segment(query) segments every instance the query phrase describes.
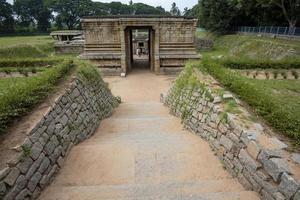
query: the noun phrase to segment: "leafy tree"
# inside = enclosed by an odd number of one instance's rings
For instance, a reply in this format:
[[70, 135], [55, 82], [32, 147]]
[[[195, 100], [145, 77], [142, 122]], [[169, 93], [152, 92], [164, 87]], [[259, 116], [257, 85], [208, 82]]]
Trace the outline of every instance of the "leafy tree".
[[184, 12], [184, 16], [191, 17], [199, 18], [199, 15], [201, 11], [200, 10], [200, 3], [196, 4], [193, 8], [189, 9]]
[[160, 14], [165, 15], [169, 15], [168, 11], [167, 13], [166, 10], [161, 6], [157, 6], [156, 8], [159, 12]]
[[30, 25], [30, 23], [34, 23], [37, 22], [37, 26], [38, 30], [42, 32], [46, 32], [48, 27], [50, 26], [50, 19], [52, 18], [52, 14], [50, 9], [46, 6], [44, 1], [42, 0], [14, 0], [14, 10], [21, 25], [25, 26], [25, 27]]
[[110, 2], [112, 3], [108, 3], [107, 6], [109, 10], [109, 14], [112, 15], [127, 15], [132, 13], [132, 6], [124, 4], [123, 4], [120, 2]]
[[259, 3], [266, 7], [271, 7], [269, 6], [275, 5], [280, 8], [284, 17], [287, 21], [289, 25], [290, 29], [290, 32], [295, 27], [300, 18], [300, 0], [258, 0]]
[[186, 16], [186, 15], [189, 11], [190, 9], [187, 8], [189, 7], [185, 7], [183, 13], [184, 16]]
[[181, 16], [181, 12], [179, 8], [177, 6], [175, 2], [173, 2], [172, 5], [170, 12], [172, 16]]
[[138, 15], [162, 15], [166, 14], [165, 10], [161, 7], [156, 8], [152, 6], [147, 5], [147, 4], [140, 3], [136, 3], [134, 4], [133, 5], [133, 14]]
[[10, 33], [14, 31], [14, 26], [13, 11], [12, 6], [4, 0], [0, 0], [0, 33]]
[[133, 5], [133, 1], [131, 0], [129, 2], [130, 7], [131, 6]]
[[237, 2], [230, 0], [203, 0], [201, 1], [200, 2], [200, 8], [201, 12], [199, 18], [200, 16], [200, 22], [203, 26], [205, 28], [213, 32], [217, 32], [222, 33], [226, 32], [226, 30], [230, 28], [232, 20], [236, 15], [238, 10], [238, 6]]
[[72, 29], [77, 28], [80, 26], [80, 18], [84, 16], [92, 15], [96, 12], [93, 6], [96, 5], [90, 0], [48, 0], [47, 2], [48, 6], [52, 8], [53, 11], [57, 13], [56, 20], [58, 27], [62, 27], [66, 26], [68, 29]]

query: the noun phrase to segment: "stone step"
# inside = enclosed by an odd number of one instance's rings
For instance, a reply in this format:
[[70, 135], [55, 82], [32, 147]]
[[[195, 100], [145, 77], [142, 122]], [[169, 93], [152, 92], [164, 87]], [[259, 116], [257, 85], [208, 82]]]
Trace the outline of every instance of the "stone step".
[[169, 110], [160, 103], [122, 103], [115, 111], [113, 115], [110, 119], [116, 119], [114, 118], [121, 119], [129, 119], [134, 118], [132, 119], [145, 118], [152, 118], [156, 119], [162, 117], [171, 117], [173, 116], [169, 115]]
[[64, 186], [62, 185], [57, 185], [51, 188], [47, 193], [54, 195], [49, 196], [42, 196], [41, 199], [50, 200], [58, 199], [62, 200], [73, 199], [71, 200], [82, 199], [88, 200], [97, 199], [135, 199], [139, 200], [154, 199], [183, 199], [183, 200], [187, 199], [220, 200], [236, 200], [240, 199], [247, 200], [254, 200], [259, 199], [254, 192], [244, 191], [243, 187], [234, 179], [224, 179], [220, 180], [191, 181], [185, 182], [172, 182], [152, 184], [136, 184], [114, 185], [83, 186], [73, 185]]

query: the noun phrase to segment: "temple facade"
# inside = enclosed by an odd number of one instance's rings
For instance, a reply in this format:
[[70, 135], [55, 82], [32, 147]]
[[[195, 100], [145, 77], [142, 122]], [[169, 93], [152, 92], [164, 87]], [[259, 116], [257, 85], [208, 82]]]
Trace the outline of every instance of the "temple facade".
[[96, 64], [104, 72], [112, 73], [117, 75], [121, 73], [125, 74], [131, 71], [134, 67], [134, 43], [133, 35], [136, 30], [149, 30], [147, 50], [148, 53], [149, 69], [157, 74], [162, 74], [170, 72], [180, 71], [187, 60], [200, 58], [195, 49], [195, 36], [197, 20], [192, 18], [164, 16], [116, 16], [114, 17], [88, 17], [82, 19], [82, 26], [85, 37], [84, 53], [80, 57], [84, 59], [90, 60]]

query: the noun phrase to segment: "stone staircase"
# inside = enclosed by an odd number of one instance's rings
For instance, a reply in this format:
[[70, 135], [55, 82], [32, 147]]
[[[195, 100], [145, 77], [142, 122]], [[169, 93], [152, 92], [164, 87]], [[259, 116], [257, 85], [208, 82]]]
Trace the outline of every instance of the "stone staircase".
[[40, 198], [46, 200], [78, 200], [112, 199], [129, 200], [163, 199], [174, 200], [178, 199], [185, 200], [236, 200], [240, 199], [247, 200], [255, 200], [260, 199], [255, 192], [247, 191], [238, 183], [237, 179], [231, 177], [211, 150], [208, 144], [199, 137], [183, 129], [179, 119], [170, 115], [168, 109], [158, 102], [146, 102], [142, 103], [122, 103], [110, 119], [104, 120], [92, 138], [73, 148], [63, 168], [54, 181], [43, 193]]

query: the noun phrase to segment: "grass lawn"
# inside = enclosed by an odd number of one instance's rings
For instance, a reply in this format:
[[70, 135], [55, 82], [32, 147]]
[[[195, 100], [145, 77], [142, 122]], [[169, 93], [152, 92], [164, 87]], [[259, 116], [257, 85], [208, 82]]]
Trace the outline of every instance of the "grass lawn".
[[300, 119], [300, 81], [298, 80], [260, 80], [252, 79], [250, 80], [256, 83], [254, 84], [259, 84], [265, 87], [270, 89], [271, 93], [270, 95], [274, 96], [281, 104], [283, 109], [288, 110], [291, 112], [297, 113], [297, 116], [298, 114]]
[[[240, 35], [234, 35], [216, 36], [208, 33], [208, 37], [214, 41], [214, 50], [216, 50], [215, 55], [221, 55], [226, 58], [252, 60], [258, 61], [259, 60], [275, 60], [275, 61], [292, 58], [296, 59], [300, 57], [300, 41], [282, 39], [263, 37], [252, 36]], [[203, 37], [203, 35], [200, 36]]]
[[11, 36], [7, 37], [0, 37], [0, 48], [5, 48], [18, 45], [41, 45], [46, 44], [53, 43], [53, 39], [49, 36]]
[[12, 90], [18, 85], [24, 84], [28, 78], [24, 78], [26, 77], [22, 78], [4, 78], [0, 79], [0, 97], [5, 95], [6, 94], [10, 91]]
[[47, 57], [53, 54], [54, 50], [53, 46], [54, 40], [49, 36], [17, 36], [13, 37], [0, 37], [0, 60], [4, 59], [25, 58], [40, 58]]

